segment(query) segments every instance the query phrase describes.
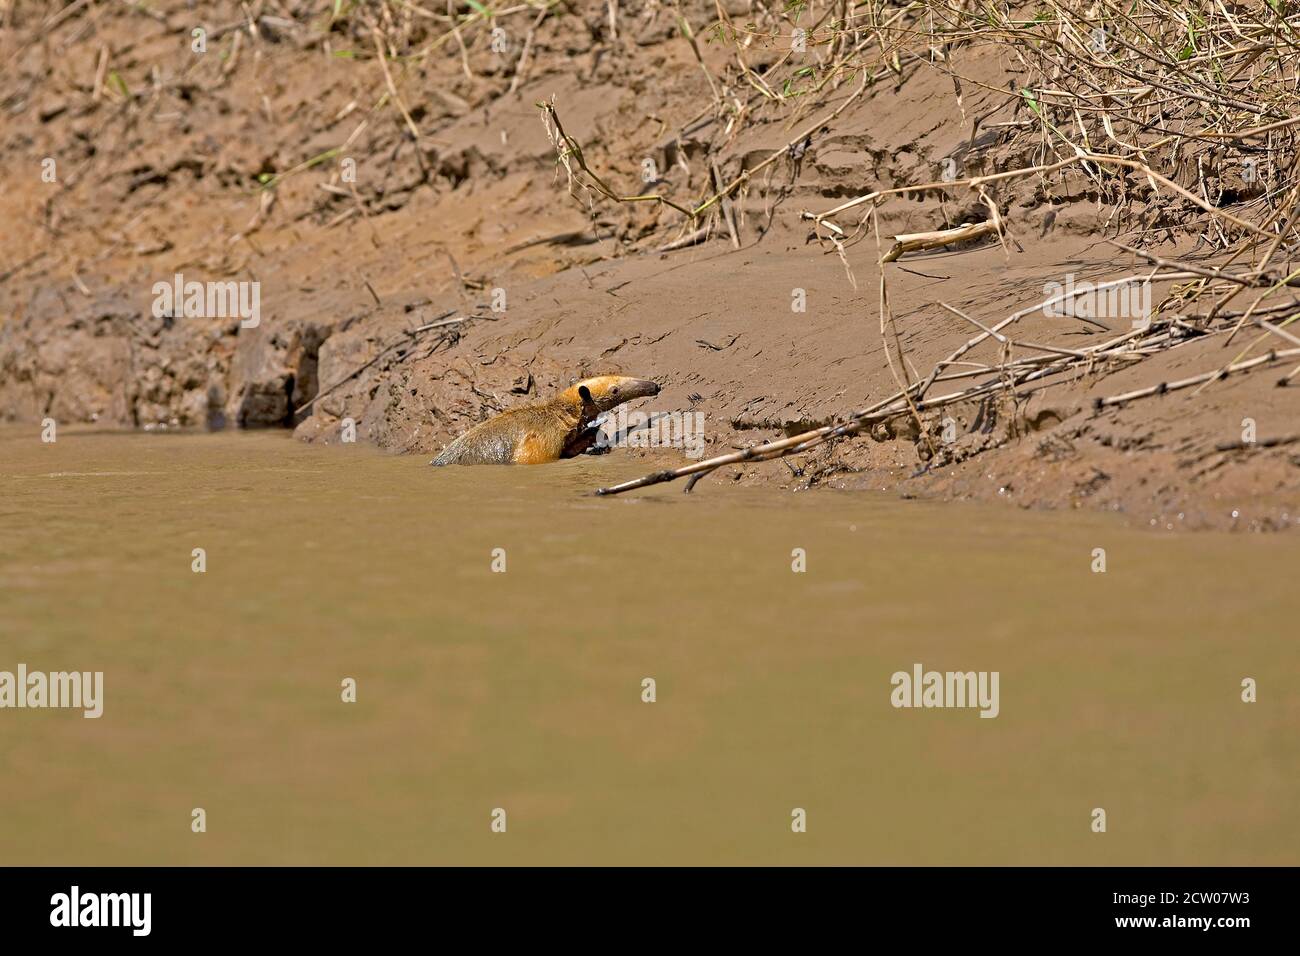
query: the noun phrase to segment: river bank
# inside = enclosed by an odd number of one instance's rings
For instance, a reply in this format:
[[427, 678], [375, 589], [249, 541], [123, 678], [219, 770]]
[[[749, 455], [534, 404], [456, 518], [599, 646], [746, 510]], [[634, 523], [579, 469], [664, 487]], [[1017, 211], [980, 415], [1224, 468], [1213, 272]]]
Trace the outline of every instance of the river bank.
[[[656, 4], [574, 4], [484, 20], [467, 6], [452, 25], [379, 1], [321, 13], [311, 5], [217, 2], [200, 17], [182, 3], [44, 13], [34, 5], [6, 6], [3, 151], [12, 174], [0, 213], [0, 415], [5, 421], [145, 428], [291, 428], [303, 441], [336, 442], [349, 421], [362, 442], [426, 457], [481, 418], [599, 373], [653, 377], [664, 387], [653, 409], [704, 414], [706, 457], [837, 421], [923, 379], [965, 341], [1016, 312], [1014, 357], [1038, 355], [1022, 341], [1080, 353], [1127, 331], [1135, 316], [1034, 308], [1058, 287], [1156, 272], [1148, 260], [1106, 243], [1111, 238], [1203, 271], [1231, 263], [1232, 228], [1170, 193], [1145, 193], [1140, 171], [1113, 183], [1076, 168], [986, 185], [1004, 236], [879, 262], [892, 237], [988, 219], [987, 202], [971, 189], [920, 192], [880, 206], [870, 221], [827, 213], [866, 193], [1004, 171], [1052, 157], [1023, 132], [1039, 113], [1005, 90], [1026, 79], [1011, 50], [978, 36], [952, 41], [946, 59], [920, 55], [879, 25], [857, 24], [900, 44], [881, 76], [835, 70], [848, 35], [827, 33], [824, 4], [788, 23], [744, 2], [682, 4], [699, 38], [690, 42], [672, 12]], [[881, 489], [905, 496], [1009, 502], [1021, 507], [1118, 512], [1143, 528], [1277, 530], [1300, 524], [1300, 378], [1277, 387], [1296, 361], [1277, 360], [1209, 383], [1097, 409], [1097, 401], [1179, 381], [1290, 345], [1253, 326], [1228, 334], [1255, 294], [1222, 304], [1219, 325], [1205, 319], [1218, 288], [1191, 290], [1187, 278], [1154, 281], [1149, 294], [1179, 347], [1093, 361], [1032, 391], [1010, 389], [894, 420], [788, 460], [722, 469], [698, 489], [713, 494], [720, 483]], [[1217, 168], [1183, 158], [1159, 169], [1211, 209], [1264, 222], [1286, 187], [1279, 152], [1253, 172], [1220, 150]], [[703, 240], [662, 252], [693, 228], [667, 203], [612, 203], [567, 178], [539, 103], [551, 104], [588, 164], [625, 195], [651, 192], [680, 207], [709, 194], [711, 182], [744, 179]], [[259, 319], [155, 309], [156, 287], [176, 280], [257, 285]], [[990, 337], [962, 357], [997, 372], [1004, 346]], [[786, 33], [812, 27], [807, 66], [794, 71]], [[710, 111], [719, 83], [738, 108]], [[190, 36], [202, 26], [209, 45], [198, 53]]]

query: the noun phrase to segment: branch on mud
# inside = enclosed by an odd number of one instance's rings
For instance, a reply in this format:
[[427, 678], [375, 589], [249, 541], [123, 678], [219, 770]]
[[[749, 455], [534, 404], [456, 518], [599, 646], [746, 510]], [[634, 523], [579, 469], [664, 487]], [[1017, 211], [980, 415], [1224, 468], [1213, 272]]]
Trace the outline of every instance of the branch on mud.
[[[553, 103], [538, 102], [536, 106], [542, 111], [542, 121], [548, 137], [556, 151], [558, 164], [564, 168], [567, 175], [570, 195], [574, 195], [573, 188], [575, 183], [589, 194], [596, 193], [610, 200], [621, 203], [657, 202], [675, 209], [690, 218], [695, 218], [691, 212], [663, 196], [656, 194], [621, 196], [588, 167], [579, 143], [565, 133]], [[579, 169], [574, 170], [574, 162]]]
[[[848, 420], [674, 469], [652, 473], [618, 485], [597, 489], [598, 495], [611, 495], [687, 477], [694, 479], [727, 465], [766, 461], [801, 453], [840, 437], [855, 435], [869, 427], [907, 415], [922, 424], [921, 436], [928, 436], [919, 414], [1002, 393], [1017, 401], [1052, 384], [1051, 380], [1067, 373], [1094, 372], [1119, 362], [1126, 366], [1213, 335], [1225, 335], [1233, 326], [1236, 316], [1221, 315], [1194, 326], [1178, 316], [1151, 318], [1147, 324], [1083, 350], [1016, 340], [1003, 333], [1004, 328], [1041, 309], [1064, 305], [1081, 290], [1061, 293], [1014, 313], [994, 326], [986, 326], [948, 305], [943, 307], [978, 327], [982, 331], [936, 365], [925, 380], [906, 385], [895, 368], [899, 389], [887, 398], [850, 416]], [[1300, 356], [1299, 347], [1234, 361], [1224, 367], [1172, 382], [1164, 382], [1118, 395], [1093, 399], [1096, 410], [1203, 384]], [[1091, 287], [1096, 290], [1146, 281], [1205, 279], [1201, 272], [1164, 259], [1155, 274], [1115, 280]], [[997, 363], [950, 374], [942, 373], [975, 346], [991, 338], [1002, 346]], [[988, 379], [955, 392], [931, 398], [924, 397], [933, 383], [975, 377]], [[1214, 278], [1235, 283], [1259, 281], [1257, 276], [1216, 272]], [[882, 272], [881, 330], [884, 337], [890, 317]], [[1016, 348], [1045, 353], [1015, 359]], [[1281, 327], [1261, 321], [1268, 334], [1282, 332]], [[1282, 325], [1300, 318], [1300, 306], [1296, 310]], [[1299, 368], [1279, 384], [1300, 372]]]
[[970, 223], [950, 229], [913, 234], [902, 234], [893, 236], [894, 244], [880, 259], [881, 263], [893, 262], [908, 252], [928, 250], [971, 240], [999, 232], [997, 225], [992, 220], [979, 223]]
[[[870, 76], [864, 72], [861, 85], [835, 109], [809, 126], [754, 166], [743, 170], [728, 184], [715, 186], [716, 191], [693, 209], [688, 209], [658, 194], [631, 196], [620, 196], [602, 179], [590, 169], [583, 155], [581, 145], [564, 131], [553, 103], [540, 102], [535, 105], [542, 111], [544, 128], [557, 153], [557, 160], [566, 172], [571, 196], [575, 182], [589, 194], [596, 193], [612, 201], [621, 203], [644, 202], [657, 202], [675, 209], [692, 222], [713, 206], [722, 202], [759, 172], [777, 160], [789, 155], [837, 117], [867, 89]], [[578, 171], [574, 171], [573, 162], [577, 163]]]

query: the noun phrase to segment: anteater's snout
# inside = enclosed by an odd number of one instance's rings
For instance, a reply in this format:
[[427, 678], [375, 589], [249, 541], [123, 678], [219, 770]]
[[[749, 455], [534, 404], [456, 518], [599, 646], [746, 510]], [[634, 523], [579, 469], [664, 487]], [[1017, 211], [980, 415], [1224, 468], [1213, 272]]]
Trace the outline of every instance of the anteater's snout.
[[618, 399], [625, 401], [633, 399], [658, 395], [660, 391], [659, 383], [649, 380], [633, 379], [624, 383], [624, 388], [619, 391]]

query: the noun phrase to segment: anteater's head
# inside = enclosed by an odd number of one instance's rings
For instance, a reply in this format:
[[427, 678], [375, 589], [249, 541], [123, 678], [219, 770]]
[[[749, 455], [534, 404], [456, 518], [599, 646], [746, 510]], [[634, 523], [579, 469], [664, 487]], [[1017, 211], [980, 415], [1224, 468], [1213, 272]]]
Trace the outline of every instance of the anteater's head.
[[618, 376], [601, 376], [580, 381], [566, 391], [565, 396], [576, 399], [589, 414], [594, 407], [595, 414], [606, 412], [630, 400], [657, 395], [661, 389], [654, 381]]

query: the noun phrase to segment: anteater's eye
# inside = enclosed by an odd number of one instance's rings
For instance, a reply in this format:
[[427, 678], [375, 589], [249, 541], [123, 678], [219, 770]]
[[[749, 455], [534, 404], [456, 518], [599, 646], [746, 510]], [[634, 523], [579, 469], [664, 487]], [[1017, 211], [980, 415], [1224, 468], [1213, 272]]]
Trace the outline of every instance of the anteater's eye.
[[611, 394], [615, 395], [619, 393], [619, 388], [614, 386], [611, 390]]

